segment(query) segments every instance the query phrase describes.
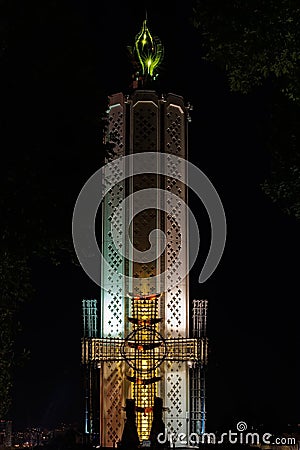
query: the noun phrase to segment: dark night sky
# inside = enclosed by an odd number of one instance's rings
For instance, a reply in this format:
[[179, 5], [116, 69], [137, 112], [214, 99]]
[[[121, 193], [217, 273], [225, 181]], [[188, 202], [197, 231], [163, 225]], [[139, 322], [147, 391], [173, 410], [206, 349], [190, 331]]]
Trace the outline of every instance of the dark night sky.
[[[223, 75], [213, 66], [201, 60], [200, 45], [201, 39], [190, 23], [191, 1], [163, 2], [153, 1], [147, 9], [150, 27], [163, 41], [166, 53], [161, 77], [164, 90], [182, 95], [194, 105], [190, 130], [189, 156], [210, 178], [222, 198], [228, 222], [228, 240], [223, 258], [216, 272], [204, 286], [198, 284], [197, 277], [208, 249], [209, 237], [208, 219], [191, 195], [192, 210], [198, 214], [203, 246], [195, 268], [191, 274], [191, 297], [209, 299], [210, 364], [208, 374], [208, 428], [234, 425], [237, 420], [246, 420], [249, 424], [266, 423], [274, 426], [299, 421], [299, 343], [298, 332], [299, 310], [297, 298], [298, 286], [299, 224], [292, 218], [286, 216], [264, 196], [259, 186], [268, 173], [270, 162], [264, 146], [270, 115], [270, 86], [265, 86], [247, 97], [230, 93]], [[70, 237], [73, 204], [84, 182], [103, 162], [103, 150], [101, 143], [101, 116], [108, 94], [127, 89], [130, 72], [125, 46], [131, 43], [144, 17], [144, 4], [130, 1], [101, 2], [97, 1], [38, 0], [21, 5], [12, 1], [7, 11], [11, 19], [5, 57], [3, 107], [5, 122], [5, 166], [18, 175], [19, 183], [33, 178], [36, 184], [28, 185], [17, 201], [24, 204], [28, 215], [42, 218], [45, 222], [45, 234], [51, 236], [55, 230]], [[45, 259], [32, 258], [34, 297], [22, 309], [23, 330], [18, 344], [31, 349], [31, 359], [16, 373], [12, 416], [17, 428], [32, 425], [52, 426], [61, 421], [80, 423], [82, 395], [80, 381], [81, 298], [99, 298], [99, 291], [80, 269], [66, 262], [56, 267]]]

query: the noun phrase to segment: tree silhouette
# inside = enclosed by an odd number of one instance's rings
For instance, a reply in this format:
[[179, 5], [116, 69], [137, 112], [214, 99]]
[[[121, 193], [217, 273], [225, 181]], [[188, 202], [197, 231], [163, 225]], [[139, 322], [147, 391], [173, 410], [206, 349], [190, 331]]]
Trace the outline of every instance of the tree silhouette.
[[260, 125], [268, 128], [268, 135], [265, 144], [271, 159], [269, 175], [262, 184], [263, 191], [286, 212], [300, 219], [300, 62], [300, 34], [299, 30], [300, 14], [299, 2], [295, 0], [231, 0], [225, 2], [221, 0], [195, 0], [193, 22], [203, 36], [203, 58], [220, 66], [226, 74], [229, 86], [232, 91], [248, 94], [261, 86], [270, 90], [268, 110], [270, 111], [268, 124]]

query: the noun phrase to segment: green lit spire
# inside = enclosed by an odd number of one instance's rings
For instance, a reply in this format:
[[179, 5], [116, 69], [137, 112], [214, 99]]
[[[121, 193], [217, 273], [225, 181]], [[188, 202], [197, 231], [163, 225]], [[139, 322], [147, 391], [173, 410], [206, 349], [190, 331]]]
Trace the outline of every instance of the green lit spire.
[[157, 76], [157, 71], [163, 58], [163, 47], [161, 42], [159, 38], [153, 37], [147, 25], [147, 18], [143, 23], [142, 27], [139, 33], [136, 35], [135, 40], [134, 47], [130, 48], [131, 53], [134, 59], [138, 66], [136, 76], [141, 78], [144, 82], [145, 81], [150, 78], [150, 79], [155, 80]]

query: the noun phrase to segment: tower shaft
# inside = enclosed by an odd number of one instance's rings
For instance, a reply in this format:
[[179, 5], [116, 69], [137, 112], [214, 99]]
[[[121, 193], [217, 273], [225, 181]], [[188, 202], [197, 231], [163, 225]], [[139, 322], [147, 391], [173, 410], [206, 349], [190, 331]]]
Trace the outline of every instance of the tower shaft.
[[[143, 292], [133, 292], [134, 295], [154, 294], [153, 287], [151, 293], [148, 278], [162, 272], [176, 260], [179, 242], [183, 249], [181, 265], [177, 264], [177, 272], [183, 271], [188, 263], [188, 247], [187, 216], [183, 223], [180, 216], [186, 203], [186, 176], [179, 165], [172, 168], [175, 177], [167, 179], [155, 174], [146, 174], [115, 185], [104, 207], [103, 216], [103, 243], [104, 255], [108, 260], [113, 269], [123, 270], [134, 277], [145, 278]], [[171, 94], [163, 100], [155, 91], [136, 91], [127, 99], [121, 94], [113, 95], [110, 99], [108, 132], [110, 140], [114, 145], [114, 153], [110, 159], [129, 154], [152, 151], [170, 153], [186, 159], [187, 127], [187, 112], [181, 97]], [[131, 232], [134, 247], [144, 252], [149, 244], [149, 233], [154, 229], [159, 228], [164, 232], [167, 238], [166, 246], [167, 250], [161, 257], [150, 263], [130, 262], [118, 257], [108, 229], [110, 225], [110, 215], [125, 197], [139, 190], [153, 187], [169, 191], [177, 196], [177, 201], [173, 206], [173, 214], [165, 215], [158, 207], [161, 200], [157, 199], [157, 208], [145, 210], [134, 219]], [[164, 379], [151, 388], [151, 399], [154, 394], [162, 397], [167, 410], [166, 417], [171, 432], [187, 432], [187, 420], [186, 413], [189, 409], [188, 380], [188, 367], [186, 362], [165, 362], [158, 371]], [[122, 413], [120, 409], [126, 398], [134, 397], [140, 389], [124, 379], [120, 381], [120, 374], [127, 370], [124, 363], [117, 363], [102, 369], [102, 383], [106, 391], [103, 396], [103, 407], [102, 428], [107, 435], [105, 444], [111, 443], [116, 437], [117, 430], [122, 428]], [[126, 296], [135, 287], [120, 285], [116, 276], [111, 273], [101, 273], [106, 278], [111, 277], [110, 293], [102, 290], [101, 337], [125, 337], [129, 327], [127, 318], [130, 313], [130, 305]], [[159, 300], [158, 309], [162, 321], [157, 327], [158, 331], [167, 338], [185, 338], [189, 335], [188, 312], [189, 308], [188, 295], [188, 283], [186, 279], [172, 289], [163, 293]], [[146, 439], [149, 434], [151, 423], [148, 417], [142, 417], [142, 413], [137, 413], [137, 420], [140, 425], [141, 439]], [[138, 403], [142, 402], [142, 398], [137, 398]], [[120, 399], [118, 404], [116, 398]]]
[[[121, 439], [125, 417], [124, 406], [127, 399], [134, 399], [137, 431], [141, 441], [149, 438], [152, 425], [155, 398], [160, 397], [164, 411], [164, 422], [169, 433], [188, 435], [191, 430], [204, 432], [205, 416], [205, 405], [203, 368], [207, 358], [207, 347], [204, 314], [196, 300], [193, 306], [193, 329], [191, 335], [189, 329], [189, 293], [188, 274], [189, 254], [188, 250], [187, 175], [182, 160], [187, 159], [187, 132], [188, 112], [181, 97], [170, 93], [165, 98], [150, 90], [136, 90], [129, 97], [119, 93], [110, 97], [107, 134], [109, 173], [108, 179], [111, 187], [103, 202], [102, 209], [102, 253], [108, 264], [101, 267], [101, 278], [106, 288], [101, 290], [99, 333], [86, 335], [83, 344], [83, 361], [86, 366], [93, 362], [92, 368], [99, 370], [99, 429], [101, 446], [113, 446]], [[159, 166], [156, 174], [147, 172], [121, 180], [120, 171], [129, 174], [134, 172], [133, 163], [113, 163], [121, 157], [149, 152], [164, 153], [168, 176], [162, 176]], [[160, 229], [165, 237], [165, 243], [156, 238], [156, 255], [149, 261], [142, 261], [136, 258], [135, 249], [139, 252], [148, 252], [150, 245], [149, 237], [154, 229]], [[134, 216], [133, 211], [139, 210], [137, 194], [146, 189], [153, 189], [157, 192], [153, 198], [149, 190], [147, 197], [152, 199], [151, 206], [143, 209]], [[165, 289], [153, 279], [160, 274], [167, 278], [171, 276], [176, 282]], [[124, 223], [116, 214], [116, 210], [122, 207], [124, 221], [133, 216], [128, 230], [124, 229]], [[94, 317], [92, 311], [85, 321], [93, 327]], [[93, 393], [87, 390], [88, 405], [93, 405]], [[96, 416], [87, 410], [86, 416], [93, 424]], [[118, 235], [119, 248], [114, 239]]]

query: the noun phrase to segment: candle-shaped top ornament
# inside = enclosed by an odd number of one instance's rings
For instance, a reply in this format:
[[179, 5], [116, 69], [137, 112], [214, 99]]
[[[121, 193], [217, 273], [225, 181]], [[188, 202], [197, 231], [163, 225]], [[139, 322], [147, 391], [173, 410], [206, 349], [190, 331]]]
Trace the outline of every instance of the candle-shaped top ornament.
[[128, 48], [131, 54], [135, 68], [135, 75], [134, 73], [135, 84], [144, 86], [148, 82], [150, 82], [156, 79], [158, 75], [158, 69], [163, 59], [164, 50], [161, 42], [159, 38], [152, 35], [147, 25], [147, 19], [145, 19], [141, 29], [135, 38], [134, 46]]

